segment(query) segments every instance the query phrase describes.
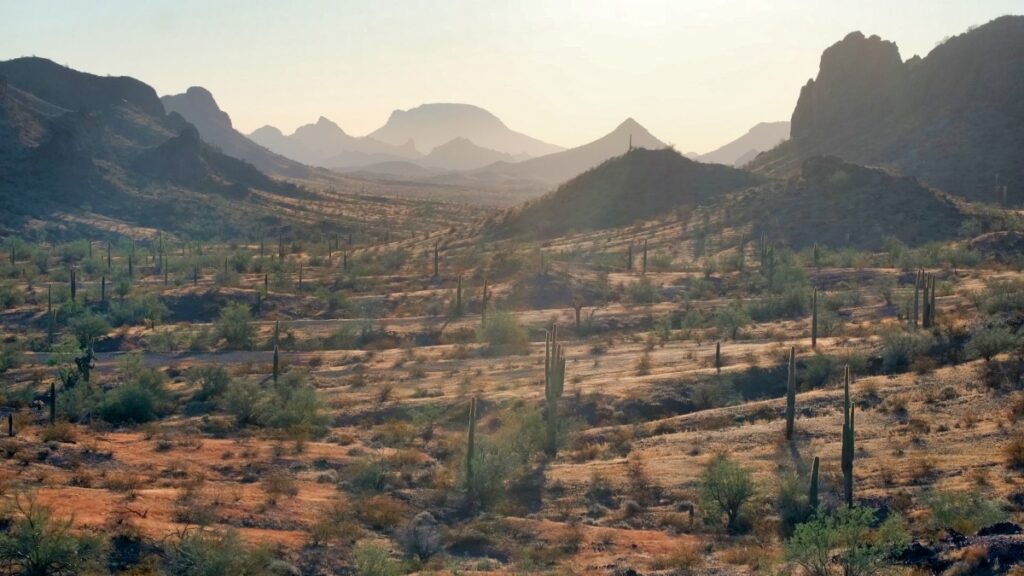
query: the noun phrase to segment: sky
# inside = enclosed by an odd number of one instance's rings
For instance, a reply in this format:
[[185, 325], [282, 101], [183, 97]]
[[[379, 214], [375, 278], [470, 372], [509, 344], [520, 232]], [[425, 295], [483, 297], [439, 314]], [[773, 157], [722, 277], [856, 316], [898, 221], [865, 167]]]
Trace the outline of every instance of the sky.
[[178, 93], [195, 84], [208, 88], [242, 133], [270, 123], [288, 133], [325, 115], [352, 135], [364, 135], [384, 124], [392, 111], [430, 102], [464, 102], [487, 108], [513, 129], [561, 146], [575, 146], [600, 137], [630, 116], [680, 151], [707, 152], [738, 137], [758, 122], [789, 119], [801, 86], [816, 75], [821, 51], [856, 29], [897, 43], [904, 58], [925, 54], [944, 39], [1004, 14], [1024, 14], [1024, 0], [762, 0], [758, 1], [676, 0], [404, 0], [260, 0], [0, 0], [0, 60], [34, 54], [91, 73], [133, 76], [153, 86], [160, 95]]

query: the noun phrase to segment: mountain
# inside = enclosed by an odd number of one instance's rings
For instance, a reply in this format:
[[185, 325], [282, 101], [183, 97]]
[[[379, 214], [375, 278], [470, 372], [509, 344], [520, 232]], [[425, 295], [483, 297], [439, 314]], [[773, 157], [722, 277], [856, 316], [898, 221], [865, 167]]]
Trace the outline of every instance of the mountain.
[[400, 160], [415, 160], [421, 156], [410, 141], [400, 145], [391, 145], [366, 137], [355, 137], [348, 134], [334, 122], [321, 116], [316, 123], [299, 126], [292, 135], [286, 136], [273, 126], [264, 126], [249, 135], [250, 139], [271, 150], [294, 160], [313, 165], [336, 169], [351, 168], [376, 163]]
[[495, 235], [503, 236], [551, 237], [569, 232], [616, 227], [683, 209], [691, 209], [733, 191], [757, 185], [761, 179], [748, 172], [720, 165], [695, 162], [670, 149], [634, 148], [570, 180], [554, 191], [506, 214], [495, 229]]
[[[73, 70], [41, 58], [24, 58], [0, 63], [0, 214], [3, 224], [18, 227], [35, 220], [49, 221], [73, 217], [79, 222], [97, 222], [96, 215], [124, 224], [159, 228], [196, 237], [232, 236], [251, 229], [257, 221], [268, 226], [322, 218], [314, 203], [314, 191], [266, 176], [251, 164], [228, 155], [201, 139], [199, 130], [175, 113], [167, 114], [152, 88], [136, 79], [103, 77]], [[342, 185], [348, 180], [333, 174], [332, 185]], [[293, 206], [288, 212], [281, 212], [280, 205]], [[216, 115], [212, 118], [223, 122], [225, 117]]]
[[756, 125], [745, 134], [729, 143], [715, 150], [692, 158], [702, 162], [723, 164], [738, 167], [742, 166], [753, 159], [760, 152], [771, 149], [789, 138], [790, 128], [790, 122], [786, 121], [763, 122]]
[[991, 202], [1004, 199], [1014, 205], [1024, 204], [1024, 163], [1020, 159], [1024, 144], [1024, 16], [1004, 16], [945, 41], [923, 58], [915, 57], [903, 62], [896, 44], [855, 31], [823, 52], [817, 77], [803, 87], [792, 116], [790, 140], [756, 158], [750, 167], [765, 174], [795, 174], [807, 157], [828, 153], [856, 163], [890, 166], [925, 183], [966, 198]]
[[460, 137], [434, 148], [421, 162], [424, 166], [449, 170], [472, 170], [498, 162], [514, 162], [515, 158], [509, 154], [482, 147], [465, 138]]
[[420, 151], [427, 152], [456, 138], [464, 138], [481, 147], [516, 156], [536, 157], [560, 151], [560, 147], [546, 143], [510, 129], [499, 119], [491, 113], [479, 107], [466, 104], [442, 103], [430, 103], [407, 110], [395, 110], [390, 116], [386, 124], [369, 135], [373, 139], [395, 145], [403, 145], [412, 140]]
[[967, 219], [963, 209], [947, 195], [924, 186], [913, 177], [900, 176], [878, 168], [860, 166], [834, 157], [811, 157], [803, 162], [799, 175], [792, 178], [767, 181], [762, 185], [730, 196], [722, 206], [732, 222], [750, 230], [749, 237], [758, 238], [763, 233], [765, 237], [795, 249], [807, 248], [817, 244], [834, 248], [845, 247], [861, 250], [880, 250], [891, 237], [912, 246], [958, 237]]
[[301, 177], [309, 172], [309, 168], [280, 154], [276, 154], [254, 142], [236, 130], [233, 126], [230, 116], [219, 108], [212, 94], [202, 87], [190, 87], [185, 93], [174, 95], [167, 95], [160, 98], [166, 111], [179, 114], [186, 120], [197, 128], [202, 140], [217, 147], [227, 155], [244, 160], [260, 170], [269, 174], [285, 177]]
[[610, 133], [590, 143], [574, 148], [513, 164], [503, 163], [489, 166], [475, 172], [471, 175], [478, 180], [494, 182], [509, 181], [530, 181], [535, 183], [538, 190], [543, 190], [570, 179], [594, 167], [611, 158], [621, 155], [627, 151], [632, 143], [633, 148], [659, 149], [668, 147], [632, 118], [628, 118]]

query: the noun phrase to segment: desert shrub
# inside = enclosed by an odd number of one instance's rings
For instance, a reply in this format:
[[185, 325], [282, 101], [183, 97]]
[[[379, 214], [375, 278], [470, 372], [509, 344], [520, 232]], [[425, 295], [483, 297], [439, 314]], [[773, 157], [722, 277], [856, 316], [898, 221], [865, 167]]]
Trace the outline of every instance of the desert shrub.
[[872, 576], [880, 573], [889, 566], [891, 556], [909, 544], [910, 538], [899, 516], [891, 516], [878, 525], [874, 510], [861, 507], [848, 508], [842, 507], [831, 514], [821, 512], [809, 521], [797, 526], [792, 537], [785, 544], [785, 556], [788, 561], [803, 568], [807, 576], [834, 576], [838, 567], [845, 575]]
[[24, 293], [16, 288], [14, 285], [4, 283], [6, 284], [0, 284], [0, 310], [5, 310], [20, 305], [24, 303]]
[[384, 459], [376, 457], [365, 457], [354, 462], [350, 468], [351, 472], [347, 482], [349, 488], [355, 491], [374, 492], [386, 489], [389, 470], [389, 465]]
[[[470, 481], [463, 476], [463, 484], [469, 494], [485, 509], [493, 507], [509, 497], [509, 490], [515, 479], [526, 473], [533, 455], [539, 453], [544, 445], [544, 425], [539, 411], [522, 408], [507, 413], [501, 428], [490, 436], [477, 433], [473, 467], [476, 472]], [[464, 473], [464, 460], [459, 459], [460, 471]]]
[[1006, 460], [1007, 466], [1013, 469], [1020, 470], [1024, 469], [1024, 433], [1017, 432], [1011, 437], [1003, 447], [1003, 453]]
[[495, 354], [518, 354], [523, 353], [527, 350], [528, 338], [526, 331], [518, 322], [514, 313], [494, 310], [488, 313], [486, 320], [478, 330], [477, 336], [478, 340], [486, 344], [490, 353]]
[[109, 323], [100, 315], [87, 312], [70, 319], [69, 328], [71, 332], [77, 340], [80, 348], [84, 349], [90, 347], [98, 338], [107, 334], [111, 329]]
[[113, 324], [118, 326], [125, 325], [138, 325], [148, 321], [155, 324], [160, 323], [168, 313], [168, 309], [156, 294], [147, 294], [135, 297], [111, 303], [110, 316]]
[[922, 332], [909, 332], [898, 330], [892, 330], [882, 334], [882, 348], [881, 352], [884, 370], [889, 373], [896, 373], [905, 371], [909, 368], [915, 357], [927, 353], [932, 343], [932, 338], [929, 334]]
[[323, 404], [313, 386], [308, 383], [301, 373], [290, 371], [281, 376], [278, 382], [265, 387], [255, 382], [244, 380], [233, 381], [228, 384], [223, 399], [224, 409], [233, 415], [240, 426], [250, 425], [285, 430], [294, 435], [305, 436], [323, 434], [328, 419], [323, 412]]
[[18, 367], [21, 362], [21, 354], [17, 347], [12, 344], [0, 343], [0, 375], [11, 369]]
[[187, 378], [190, 384], [200, 387], [193, 396], [193, 401], [205, 401], [221, 397], [226, 391], [231, 381], [231, 377], [224, 367], [210, 364], [192, 367], [187, 371]]
[[58, 576], [97, 572], [102, 569], [103, 543], [101, 539], [83, 534], [77, 536], [72, 530], [72, 518], [57, 519], [52, 516], [50, 509], [31, 500], [17, 497], [14, 504], [14, 513], [10, 519], [10, 525], [6, 532], [0, 534], [0, 563], [4, 568], [4, 574], [43, 575]]
[[115, 425], [133, 423], [137, 424], [151, 421], [156, 418], [156, 408], [157, 400], [151, 391], [141, 386], [133, 384], [118, 387], [105, 394], [99, 406], [99, 414], [101, 418]]
[[781, 522], [780, 528], [783, 535], [787, 537], [791, 535], [796, 526], [808, 520], [813, 512], [808, 499], [808, 481], [796, 474], [790, 474], [784, 478], [780, 484], [776, 500], [776, 505]]
[[1020, 343], [1020, 339], [1006, 326], [1002, 324], [997, 324], [990, 326], [984, 326], [973, 332], [967, 346], [968, 351], [972, 357], [980, 357], [989, 362], [995, 356], [1002, 352], [1012, 349]]
[[358, 544], [352, 553], [355, 567], [355, 574], [359, 576], [399, 576], [402, 572], [399, 563], [392, 559], [387, 549], [375, 544]]
[[255, 330], [251, 323], [251, 314], [248, 306], [240, 302], [231, 302], [222, 309], [216, 323], [218, 335], [225, 340], [229, 347], [240, 349], [252, 349], [255, 335]]
[[937, 491], [931, 491], [925, 495], [923, 500], [929, 511], [928, 527], [933, 530], [941, 530], [952, 529], [962, 534], [973, 534], [981, 528], [1006, 519], [1007, 515], [996, 501], [989, 499], [974, 491], [959, 491], [955, 492]]
[[749, 307], [749, 317], [758, 322], [766, 322], [784, 318], [788, 319], [804, 317], [808, 312], [809, 306], [809, 296], [804, 288], [790, 287], [779, 294], [766, 297], [752, 303]]
[[701, 476], [701, 501], [703, 510], [711, 521], [717, 521], [724, 513], [727, 521], [727, 530], [732, 533], [736, 533], [742, 528], [741, 515], [747, 503], [753, 496], [755, 491], [751, 472], [721, 453], [713, 458]]
[[989, 284], [980, 299], [981, 308], [989, 314], [1011, 314], [1024, 308], [1024, 281], [1018, 280], [998, 280]]
[[174, 576], [258, 576], [284, 572], [274, 569], [275, 560], [267, 548], [250, 549], [243, 545], [236, 531], [230, 530], [221, 534], [202, 531], [193, 531], [188, 533], [173, 547], [168, 556], [167, 573]]
[[626, 295], [629, 301], [635, 304], [652, 304], [660, 301], [660, 291], [648, 277], [642, 277], [640, 280], [626, 287]]
[[724, 335], [734, 340], [738, 337], [741, 329], [750, 324], [751, 320], [742, 304], [738, 302], [734, 302], [729, 305], [718, 308], [715, 314], [714, 322], [717, 327], [722, 331]]

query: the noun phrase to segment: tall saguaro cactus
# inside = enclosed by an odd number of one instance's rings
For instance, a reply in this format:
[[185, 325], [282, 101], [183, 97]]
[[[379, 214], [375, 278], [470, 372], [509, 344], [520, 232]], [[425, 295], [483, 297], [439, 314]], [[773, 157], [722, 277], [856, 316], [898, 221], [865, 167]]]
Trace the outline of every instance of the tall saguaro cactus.
[[648, 241], [645, 239], [643, 243], [642, 262], [642, 274], [646, 275], [647, 271], [648, 253]]
[[458, 316], [462, 316], [464, 311], [463, 306], [463, 301], [462, 297], [463, 293], [463, 278], [461, 274], [458, 276], [457, 285], [455, 299], [455, 305], [453, 315]]
[[465, 473], [465, 481], [467, 489], [472, 489], [474, 482], [475, 439], [477, 414], [477, 400], [475, 396], [470, 399], [468, 421], [467, 444], [466, 452]]
[[787, 394], [786, 397], [786, 421], [785, 436], [786, 440], [791, 440], [793, 435], [795, 418], [796, 392], [796, 370], [795, 347], [791, 347], [788, 364]]
[[815, 456], [813, 461], [809, 484], [808, 499], [808, 503], [812, 511], [816, 510], [819, 504], [819, 457]]
[[631, 243], [628, 247], [627, 258], [627, 272], [633, 272], [633, 247]]
[[433, 277], [436, 278], [439, 276], [439, 242], [435, 242], [433, 253]]
[[274, 383], [277, 383], [279, 378], [280, 372], [280, 368], [279, 347], [275, 343], [273, 353], [273, 366], [272, 371], [273, 379]]
[[484, 280], [481, 298], [481, 324], [484, 324], [486, 321], [487, 310], [489, 305], [490, 293], [486, 277]]
[[716, 373], [720, 374], [722, 366], [721, 355], [721, 343], [716, 341], [715, 356], [715, 363]]
[[566, 363], [564, 352], [558, 341], [557, 325], [553, 325], [551, 330], [546, 337], [545, 348], [545, 404], [547, 429], [546, 434], [546, 452], [552, 457], [557, 454], [558, 418], [558, 402], [562, 395], [564, 390], [565, 373]]
[[818, 332], [818, 291], [816, 287], [812, 293], [812, 309], [811, 332], [811, 342], [812, 348], [816, 349]]
[[842, 435], [841, 465], [843, 476], [845, 498], [848, 507], [853, 507], [853, 469], [855, 454], [855, 436], [854, 413], [855, 409], [850, 399], [850, 367], [846, 364], [844, 376], [844, 421]]

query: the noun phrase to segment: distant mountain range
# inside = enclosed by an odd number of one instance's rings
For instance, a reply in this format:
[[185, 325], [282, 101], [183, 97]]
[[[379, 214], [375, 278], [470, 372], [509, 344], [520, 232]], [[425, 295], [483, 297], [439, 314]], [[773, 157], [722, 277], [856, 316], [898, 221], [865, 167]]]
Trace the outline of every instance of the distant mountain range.
[[369, 137], [379, 141], [397, 145], [412, 141], [421, 152], [426, 153], [459, 137], [469, 140], [478, 146], [518, 157], [536, 157], [560, 151], [561, 147], [546, 143], [510, 129], [499, 119], [491, 113], [479, 107], [467, 104], [445, 103], [430, 103], [407, 110], [394, 110], [385, 125], [371, 133]]
[[974, 200], [1024, 205], [1024, 16], [1005, 16], [946, 40], [923, 58], [915, 57], [903, 62], [896, 44], [855, 31], [823, 52], [817, 77], [804, 85], [792, 117], [791, 140], [756, 158], [750, 166], [761, 173], [777, 175], [796, 174], [807, 157], [828, 153], [853, 162], [888, 166], [951, 193]]
[[5, 224], [27, 219], [51, 220], [59, 212], [92, 218], [94, 213], [120, 220], [204, 237], [236, 234], [250, 227], [254, 218], [268, 217], [264, 223], [283, 222], [269, 206], [276, 200], [286, 203], [314, 198], [309, 190], [265, 175], [252, 164], [225, 153], [224, 149], [307, 180], [341, 186], [347, 179], [327, 171], [317, 171], [271, 154], [230, 130], [230, 120], [219, 112], [208, 95], [193, 90], [187, 102], [207, 116], [208, 139], [218, 142], [215, 146], [201, 140], [199, 131], [178, 113], [167, 113], [153, 88], [133, 78], [98, 76], [81, 72], [35, 57], [0, 62], [0, 213]]
[[300, 126], [293, 134], [286, 136], [273, 126], [264, 126], [249, 135], [250, 139], [275, 152], [307, 164], [336, 169], [343, 169], [381, 162], [400, 160], [415, 160], [422, 156], [409, 141], [401, 146], [390, 145], [368, 137], [355, 137], [348, 134], [335, 123], [321, 116], [316, 123]]
[[687, 155], [690, 158], [702, 162], [723, 164], [737, 167], [741, 167], [753, 160], [759, 153], [773, 148], [789, 138], [790, 128], [790, 122], [786, 121], [763, 122], [756, 125], [744, 135], [721, 147], [708, 153]]

